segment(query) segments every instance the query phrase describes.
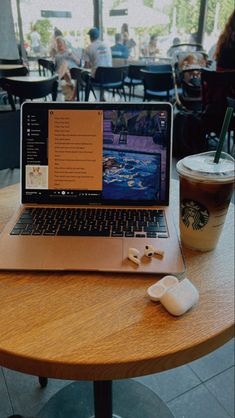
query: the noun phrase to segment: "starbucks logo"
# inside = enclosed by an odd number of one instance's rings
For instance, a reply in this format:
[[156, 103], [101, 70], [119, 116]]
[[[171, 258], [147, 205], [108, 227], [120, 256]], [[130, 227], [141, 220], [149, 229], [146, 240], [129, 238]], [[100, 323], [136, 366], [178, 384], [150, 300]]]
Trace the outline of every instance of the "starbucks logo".
[[209, 218], [209, 212], [206, 207], [199, 203], [193, 200], [189, 200], [185, 199], [181, 202], [181, 218], [186, 227], [189, 228], [191, 224], [191, 226], [193, 230], [199, 230], [203, 228], [208, 222]]

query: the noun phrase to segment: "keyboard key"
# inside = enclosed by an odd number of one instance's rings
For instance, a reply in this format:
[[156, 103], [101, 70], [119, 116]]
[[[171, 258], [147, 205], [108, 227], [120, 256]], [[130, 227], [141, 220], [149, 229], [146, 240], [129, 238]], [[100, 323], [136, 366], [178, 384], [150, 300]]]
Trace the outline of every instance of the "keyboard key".
[[122, 231], [112, 231], [112, 237], [123, 237], [123, 235], [124, 235]]
[[134, 237], [134, 232], [128, 231], [126, 232], [125, 233], [125, 237]]
[[19, 229], [15, 228], [11, 231], [10, 235], [20, 235], [22, 231], [22, 229]]
[[32, 218], [25, 217], [27, 218], [21, 217], [17, 223], [18, 224], [29, 224], [33, 222], [32, 219]]
[[147, 238], [156, 238], [157, 237], [157, 233], [155, 232], [147, 232]]
[[157, 232], [159, 228], [158, 226], [149, 226], [145, 228], [145, 231], [148, 232]]
[[58, 231], [57, 235], [60, 236], [85, 236], [90, 237], [88, 236], [99, 237], [105, 237], [110, 236], [110, 234], [106, 232], [92, 231], [75, 231], [69, 230], [71, 231]]

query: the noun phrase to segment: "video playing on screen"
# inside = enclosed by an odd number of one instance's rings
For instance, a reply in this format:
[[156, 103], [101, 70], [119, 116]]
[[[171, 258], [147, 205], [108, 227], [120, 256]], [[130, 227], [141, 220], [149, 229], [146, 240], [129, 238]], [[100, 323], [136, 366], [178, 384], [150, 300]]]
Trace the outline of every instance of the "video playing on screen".
[[162, 198], [165, 192], [163, 179], [165, 173], [160, 172], [164, 169], [166, 160], [166, 115], [164, 112], [155, 111], [127, 112], [120, 110], [111, 110], [109, 111], [104, 111], [103, 154], [103, 195], [104, 199], [145, 200], [153, 200]]

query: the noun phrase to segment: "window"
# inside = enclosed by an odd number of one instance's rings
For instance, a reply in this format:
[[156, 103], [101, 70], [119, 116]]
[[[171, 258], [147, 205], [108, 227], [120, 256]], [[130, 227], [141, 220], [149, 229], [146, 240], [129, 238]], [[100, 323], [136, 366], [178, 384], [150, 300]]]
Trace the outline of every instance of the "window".
[[[28, 56], [34, 56], [36, 53], [32, 46], [32, 39], [31, 35], [34, 27], [40, 36], [40, 50], [37, 54], [42, 56], [49, 54], [54, 28], [58, 28], [62, 33], [70, 47], [76, 50], [85, 47], [89, 40], [87, 33], [89, 28], [93, 26], [93, 0], [35, 0], [20, 0], [20, 8], [22, 20], [22, 26], [24, 38], [24, 45], [27, 52]], [[12, 6], [16, 35], [19, 39], [19, 32], [16, 0], [12, 0]]]
[[209, 58], [212, 59], [215, 48], [218, 38], [226, 23], [228, 18], [232, 13], [234, 9], [234, 0], [225, 0], [227, 1], [219, 0], [208, 0], [207, 18], [206, 21], [204, 39], [204, 46], [209, 55]]
[[[104, 37], [110, 45], [114, 45], [114, 34], [121, 31], [123, 23], [127, 23], [130, 38], [134, 40], [136, 44], [133, 54], [133, 58], [137, 59], [142, 58], [147, 51], [151, 35], [156, 35], [157, 43], [158, 57], [166, 57], [169, 49], [173, 42], [184, 43], [193, 43], [197, 42], [197, 37], [201, 0], [128, 0], [103, 0], [103, 29]], [[208, 14], [206, 24], [206, 28], [204, 49], [208, 51], [212, 43], [212, 37], [216, 41], [220, 32], [224, 25], [228, 17], [232, 12], [234, 5], [234, 0], [208, 0]]]

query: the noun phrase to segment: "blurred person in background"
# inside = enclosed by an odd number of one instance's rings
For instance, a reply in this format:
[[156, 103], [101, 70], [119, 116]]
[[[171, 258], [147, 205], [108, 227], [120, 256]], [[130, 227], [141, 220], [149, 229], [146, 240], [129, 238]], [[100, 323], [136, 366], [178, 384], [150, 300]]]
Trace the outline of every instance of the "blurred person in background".
[[130, 37], [128, 27], [129, 26], [125, 23], [124, 22], [121, 28], [121, 32], [123, 45], [125, 45], [128, 49], [129, 53], [129, 57], [134, 58], [136, 54], [135, 47], [136, 47], [136, 43], [134, 39]]
[[[91, 75], [87, 74], [85, 80], [86, 84], [90, 86], [88, 89], [91, 88], [92, 82], [96, 81], [95, 80], [96, 70], [99, 67], [112, 67], [112, 59], [111, 48], [103, 41], [99, 39], [100, 35], [99, 28], [93, 27], [88, 32], [90, 39], [90, 45], [85, 49], [84, 54], [85, 68], [91, 68]], [[104, 92], [99, 99], [104, 102]]]
[[156, 57], [157, 54], [159, 54], [159, 48], [157, 46], [157, 37], [154, 33], [152, 36], [151, 34], [150, 40], [148, 46], [148, 56], [151, 57]]
[[112, 67], [112, 59], [111, 48], [103, 41], [99, 39], [100, 33], [98, 28], [94, 27], [89, 30], [88, 34], [90, 38], [90, 45], [85, 49], [84, 54], [85, 68], [91, 68], [91, 76], [95, 79], [95, 74], [97, 67], [102, 66]]
[[121, 33], [116, 33], [115, 36], [115, 45], [111, 46], [112, 58], [128, 59], [129, 53], [127, 46], [123, 45], [122, 42], [122, 37]]
[[56, 27], [55, 26], [50, 43], [49, 53], [52, 58], [54, 58], [57, 52], [56, 38], [60, 36], [63, 37], [63, 33]]
[[174, 37], [172, 43], [172, 44], [169, 49], [168, 48], [167, 55], [168, 57], [172, 57], [174, 61], [177, 57], [178, 52], [179, 54], [180, 48], [178, 45], [180, 45], [181, 42], [179, 37]]
[[77, 68], [80, 66], [80, 58], [79, 58], [73, 53], [71, 49], [68, 49], [66, 42], [62, 36], [58, 36], [56, 39], [56, 48], [55, 61], [56, 69], [61, 79], [64, 75], [64, 70], [61, 68], [65, 67], [69, 69], [74, 67]]
[[30, 34], [31, 45], [31, 49], [34, 55], [40, 54], [41, 44], [41, 39], [40, 35], [36, 29], [36, 26], [33, 26], [32, 31]]
[[62, 91], [64, 95], [66, 100], [73, 100], [75, 92], [74, 91], [74, 86], [71, 77], [70, 72], [70, 68], [78, 68], [80, 64], [80, 60], [71, 50], [67, 48], [67, 44], [62, 36], [58, 36], [56, 39], [56, 52], [54, 60], [55, 62], [55, 68], [60, 80], [62, 81], [61, 84]]

